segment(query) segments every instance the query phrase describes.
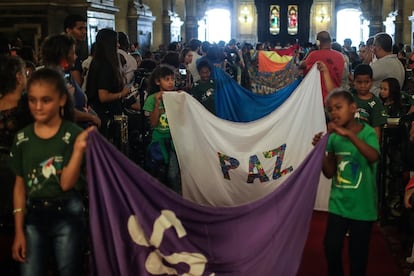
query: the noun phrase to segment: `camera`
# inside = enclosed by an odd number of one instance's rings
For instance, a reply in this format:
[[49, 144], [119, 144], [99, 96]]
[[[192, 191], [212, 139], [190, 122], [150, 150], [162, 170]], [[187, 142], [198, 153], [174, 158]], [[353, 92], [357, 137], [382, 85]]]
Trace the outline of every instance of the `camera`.
[[65, 83], [67, 87], [71, 87], [72, 85], [70, 73], [65, 73], [64, 76]]

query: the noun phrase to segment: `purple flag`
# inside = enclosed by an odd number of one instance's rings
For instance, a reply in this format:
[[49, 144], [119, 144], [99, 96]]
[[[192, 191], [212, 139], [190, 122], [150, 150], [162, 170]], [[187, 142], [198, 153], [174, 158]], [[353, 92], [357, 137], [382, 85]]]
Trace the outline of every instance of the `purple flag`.
[[90, 205], [90, 223], [92, 246], [92, 273], [99, 276], [112, 275], [203, 275], [238, 275], [282, 276], [296, 275], [309, 229], [323, 158], [325, 153], [326, 137], [320, 142], [288, 179], [271, 193], [260, 199], [251, 203], [235, 207], [224, 207], [218, 208], [201, 206], [186, 200], [171, 191], [129, 160], [95, 131], [90, 134], [87, 154], [88, 178]]

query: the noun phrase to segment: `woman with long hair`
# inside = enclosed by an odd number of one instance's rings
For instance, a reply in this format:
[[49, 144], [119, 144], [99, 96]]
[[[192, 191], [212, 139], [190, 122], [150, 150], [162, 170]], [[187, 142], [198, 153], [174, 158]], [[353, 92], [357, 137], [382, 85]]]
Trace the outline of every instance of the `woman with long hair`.
[[110, 141], [116, 143], [114, 134], [118, 134], [110, 130], [112, 124], [114, 120], [114, 116], [121, 115], [123, 111], [122, 102], [123, 98], [128, 95], [129, 89], [125, 84], [125, 79], [121, 72], [119, 56], [117, 52], [118, 38], [117, 32], [111, 29], [101, 29], [96, 36], [96, 51], [90, 66], [87, 80], [86, 91], [91, 105], [101, 119], [102, 123], [100, 130]]

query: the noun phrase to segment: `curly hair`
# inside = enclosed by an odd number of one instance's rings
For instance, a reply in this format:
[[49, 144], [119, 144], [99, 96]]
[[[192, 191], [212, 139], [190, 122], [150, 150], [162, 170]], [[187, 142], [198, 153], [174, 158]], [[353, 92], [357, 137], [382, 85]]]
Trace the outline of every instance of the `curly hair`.
[[41, 49], [42, 59], [43, 65], [48, 66], [55, 66], [59, 65], [63, 58], [67, 60], [71, 49], [77, 42], [71, 36], [63, 34], [58, 35], [54, 35], [47, 38], [44, 42]]
[[17, 82], [16, 75], [19, 72], [23, 72], [25, 65], [24, 61], [20, 57], [16, 56], [12, 56], [0, 55], [0, 98], [9, 93], [15, 90], [18, 84]]

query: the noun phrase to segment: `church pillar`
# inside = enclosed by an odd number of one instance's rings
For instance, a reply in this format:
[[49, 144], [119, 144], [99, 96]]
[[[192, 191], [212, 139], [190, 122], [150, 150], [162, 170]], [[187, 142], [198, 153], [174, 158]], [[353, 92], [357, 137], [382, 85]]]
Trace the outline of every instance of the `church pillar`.
[[382, 16], [374, 16], [370, 19], [369, 30], [369, 36], [373, 36], [378, 33], [384, 31], [383, 20], [382, 21]]
[[172, 23], [169, 12], [170, 4], [170, 0], [163, 0], [162, 3], [162, 19], [161, 17], [162, 25], [162, 43], [167, 46], [171, 41], [171, 23]]
[[373, 36], [378, 33], [384, 31], [382, 9], [378, 9], [378, 7], [382, 7], [384, 1], [380, 0], [367, 0], [365, 1], [361, 1], [360, 7], [363, 15], [366, 19], [370, 21], [369, 28], [369, 36]]
[[127, 18], [128, 34], [131, 43], [133, 43], [138, 41], [138, 28], [137, 23], [138, 17], [136, 5], [134, 0], [130, 0], [128, 4]]
[[403, 28], [404, 22], [403, 13], [402, 8], [403, 10], [403, 2], [402, 0], [398, 0], [394, 2], [396, 6], [395, 7], [395, 12], [396, 16], [395, 21], [395, 28], [394, 41], [395, 43], [399, 43], [404, 41], [403, 34]]
[[408, 17], [408, 18], [411, 22], [411, 47], [413, 50], [414, 46], [414, 11], [413, 11], [411, 16]]
[[185, 3], [185, 40], [188, 42], [190, 39], [199, 37], [198, 36], [198, 22], [196, 6], [196, 0], [186, 0]]

